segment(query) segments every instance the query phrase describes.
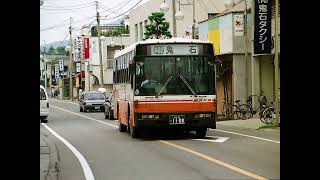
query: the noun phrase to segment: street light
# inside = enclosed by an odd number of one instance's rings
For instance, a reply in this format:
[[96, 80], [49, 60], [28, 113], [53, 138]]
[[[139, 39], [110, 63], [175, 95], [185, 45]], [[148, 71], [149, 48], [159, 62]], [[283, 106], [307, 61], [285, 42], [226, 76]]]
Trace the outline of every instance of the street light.
[[[184, 19], [184, 15], [182, 11], [180, 9], [180, 5], [192, 5], [193, 6], [193, 10], [192, 27], [192, 37], [194, 40], [195, 36], [195, 18], [195, 0], [193, 0], [193, 3], [191, 4], [190, 3], [184, 4], [180, 3], [180, 1], [181, 0], [177, 1], [179, 5], [179, 9], [175, 14], [175, 1], [177, 0], [172, 0], [172, 13], [173, 13], [175, 18], [173, 18], [173, 33], [175, 38], [176, 36], [176, 19], [180, 21]], [[165, 1], [161, 4], [160, 9], [161, 12], [166, 13], [169, 9], [168, 5], [165, 0], [163, 0]]]
[[169, 8], [168, 4], [164, 1], [161, 5], [160, 7], [160, 11], [164, 13], [166, 13], [169, 9]]

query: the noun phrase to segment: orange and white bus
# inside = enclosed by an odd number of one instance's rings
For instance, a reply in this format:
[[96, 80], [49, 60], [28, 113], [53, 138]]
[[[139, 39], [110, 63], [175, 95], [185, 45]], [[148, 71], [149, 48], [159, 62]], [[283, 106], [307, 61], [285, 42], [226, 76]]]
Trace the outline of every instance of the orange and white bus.
[[141, 131], [153, 127], [165, 127], [180, 128], [187, 131], [196, 131], [197, 137], [205, 137], [208, 128], [216, 128], [217, 107], [216, 98], [215, 72], [214, 59], [213, 44], [208, 42], [181, 38], [163, 39], [154, 39], [138, 42], [116, 53], [114, 57], [113, 76], [114, 84], [113, 89], [114, 101], [114, 116], [118, 121], [120, 132], [129, 131], [133, 138], [137, 137]]

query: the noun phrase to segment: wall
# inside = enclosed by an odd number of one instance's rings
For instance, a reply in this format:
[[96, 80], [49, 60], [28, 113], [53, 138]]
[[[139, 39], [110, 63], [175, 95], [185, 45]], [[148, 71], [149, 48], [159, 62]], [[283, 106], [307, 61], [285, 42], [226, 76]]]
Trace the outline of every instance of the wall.
[[273, 60], [273, 56], [262, 56], [260, 60], [260, 88], [263, 93], [262, 95], [266, 96], [268, 101], [269, 102], [273, 102], [274, 90], [274, 69]]
[[233, 51], [233, 28], [232, 23], [233, 18], [232, 14], [228, 14], [224, 16], [222, 16], [208, 20], [208, 35], [209, 41], [213, 42], [215, 51], [215, 54], [219, 55], [220, 54], [225, 54], [232, 53]]
[[[236, 53], [244, 53], [245, 45], [245, 36], [235, 36], [233, 30], [233, 52]], [[248, 30], [247, 47], [248, 56], [250, 56], [251, 52], [251, 41], [252, 25], [252, 17], [250, 13], [248, 13], [247, 30]], [[233, 22], [234, 20], [234, 15], [239, 15], [242, 13], [234, 13], [233, 16]], [[234, 31], [234, 26], [233, 29]]]
[[199, 25], [199, 40], [207, 41], [209, 39], [208, 36], [208, 22], [206, 21], [200, 24]]
[[[144, 20], [148, 20], [148, 16], [150, 16], [152, 12], [160, 12], [160, 6], [163, 2], [163, 0], [151, 0], [147, 2], [129, 12], [130, 28], [130, 42], [132, 43], [136, 42], [136, 35], [140, 33], [136, 33], [135, 25], [139, 26], [139, 23], [142, 22], [144, 27]], [[205, 0], [199, 1], [195, 0], [195, 15], [196, 23], [208, 19], [208, 12], [213, 13], [221, 12], [225, 9], [224, 5], [224, 1], [218, 0], [220, 1]], [[193, 22], [192, 17], [192, 5], [181, 5], [180, 8], [184, 15], [184, 19], [181, 21], [176, 20], [177, 28], [177, 37], [183, 37], [187, 26], [191, 26]], [[173, 19], [172, 10], [172, 0], [166, 0], [169, 7], [169, 11], [165, 13], [165, 18], [170, 24], [169, 29], [172, 34], [173, 30], [172, 23]], [[180, 0], [181, 4], [192, 3], [192, 1], [184, 0]], [[176, 1], [176, 10], [178, 11], [179, 7]], [[139, 32], [139, 27], [138, 30]]]

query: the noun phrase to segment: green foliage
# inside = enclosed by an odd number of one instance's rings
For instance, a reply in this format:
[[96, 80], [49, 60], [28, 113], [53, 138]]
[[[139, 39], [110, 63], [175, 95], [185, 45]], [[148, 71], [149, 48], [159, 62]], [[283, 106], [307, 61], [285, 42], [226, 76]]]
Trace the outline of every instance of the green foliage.
[[109, 37], [112, 36], [119, 36], [123, 34], [129, 34], [129, 30], [128, 27], [123, 26], [119, 26], [121, 27], [117, 27], [116, 29], [108, 29], [107, 31], [103, 31], [101, 32], [101, 36]]
[[59, 47], [57, 48], [56, 49], [56, 54], [60, 55], [64, 55], [65, 53], [65, 47]]
[[55, 47], [54, 49], [52, 45], [49, 49], [48, 53], [49, 55], [53, 55], [55, 52]]
[[169, 22], [166, 22], [164, 17], [164, 13], [160, 12], [155, 12], [150, 16], [148, 18], [150, 21], [152, 23], [145, 26], [146, 30], [145, 34], [144, 32], [145, 38], [146, 39], [151, 39], [155, 38], [158, 39], [162, 37], [167, 38], [171, 38], [172, 36], [170, 31], [168, 31], [169, 27]]

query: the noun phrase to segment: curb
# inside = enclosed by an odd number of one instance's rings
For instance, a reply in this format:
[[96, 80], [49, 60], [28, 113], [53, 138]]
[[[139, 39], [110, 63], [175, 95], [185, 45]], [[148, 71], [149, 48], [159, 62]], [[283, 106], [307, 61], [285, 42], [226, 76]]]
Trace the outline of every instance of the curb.
[[59, 172], [59, 156], [58, 151], [56, 145], [53, 141], [49, 139], [47, 135], [42, 135], [44, 140], [48, 146], [49, 152], [48, 156], [49, 160], [47, 172], [44, 180], [58, 180]]

